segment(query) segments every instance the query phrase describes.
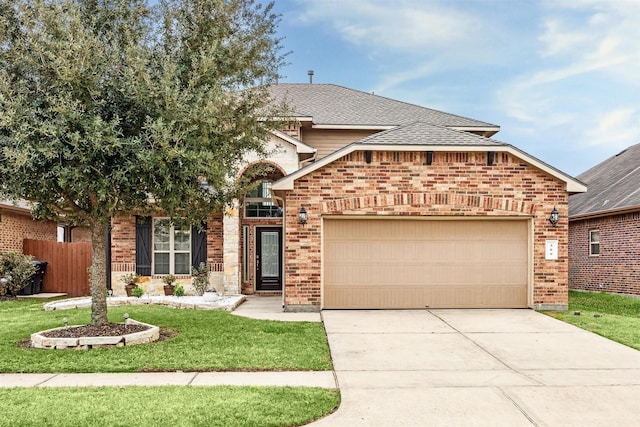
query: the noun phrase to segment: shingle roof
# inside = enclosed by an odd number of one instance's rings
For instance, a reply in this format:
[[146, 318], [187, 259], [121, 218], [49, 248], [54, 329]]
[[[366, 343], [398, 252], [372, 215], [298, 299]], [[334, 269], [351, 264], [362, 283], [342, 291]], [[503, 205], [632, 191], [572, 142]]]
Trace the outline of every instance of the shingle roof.
[[628, 208], [640, 207], [640, 144], [636, 144], [595, 166], [576, 177], [588, 185], [588, 192], [571, 196], [569, 203], [569, 216], [586, 215], [621, 210]]
[[294, 84], [286, 83], [273, 85], [269, 88], [274, 99], [287, 101], [297, 117], [311, 117], [316, 125], [388, 126], [397, 126], [418, 121], [422, 121], [432, 124], [449, 127], [482, 128], [494, 128], [495, 131], [499, 130], [499, 126], [492, 124], [411, 104], [372, 94], [332, 84]]
[[356, 144], [369, 145], [435, 145], [458, 146], [464, 145], [483, 146], [499, 146], [507, 144], [491, 139], [475, 135], [467, 132], [455, 130], [422, 122], [416, 122], [374, 134], [356, 142]]

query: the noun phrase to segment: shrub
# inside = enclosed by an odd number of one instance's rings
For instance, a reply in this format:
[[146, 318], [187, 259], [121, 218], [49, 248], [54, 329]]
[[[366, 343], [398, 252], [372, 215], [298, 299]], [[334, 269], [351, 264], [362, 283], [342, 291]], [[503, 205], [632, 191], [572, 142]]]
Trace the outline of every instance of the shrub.
[[207, 263], [201, 262], [198, 267], [192, 267], [192, 285], [196, 291], [197, 295], [203, 295], [209, 286], [209, 269]]
[[20, 290], [25, 287], [30, 279], [36, 272], [36, 267], [33, 263], [34, 256], [14, 252], [9, 252], [0, 255], [0, 275], [9, 280], [4, 287], [4, 293], [10, 293], [13, 295], [17, 295]]
[[177, 284], [174, 289], [174, 296], [179, 297], [184, 296], [184, 288], [182, 285], [178, 284]]
[[139, 298], [144, 294], [144, 289], [141, 287], [138, 286], [134, 288], [131, 291], [132, 296]]

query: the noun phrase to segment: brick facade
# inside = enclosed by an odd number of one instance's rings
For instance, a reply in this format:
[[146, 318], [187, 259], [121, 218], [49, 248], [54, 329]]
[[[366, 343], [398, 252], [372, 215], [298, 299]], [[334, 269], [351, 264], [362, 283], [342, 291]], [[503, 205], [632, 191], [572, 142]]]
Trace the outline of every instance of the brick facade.
[[[117, 295], [124, 294], [124, 284], [120, 280], [120, 276], [136, 271], [136, 220], [134, 216], [128, 217], [119, 217], [112, 219], [111, 228], [111, 260], [112, 288]], [[222, 213], [209, 218], [207, 225], [207, 260], [212, 272], [211, 282], [213, 287], [217, 285], [217, 281], [221, 278], [223, 267], [223, 224]], [[148, 294], [163, 294], [161, 276], [154, 276], [143, 278], [142, 286]], [[179, 282], [184, 286], [187, 293], [191, 293], [190, 285], [191, 279], [189, 275], [179, 276]]]
[[2, 209], [0, 220], [0, 253], [13, 251], [22, 252], [23, 248], [23, 240], [28, 239], [54, 241], [57, 241], [57, 223], [52, 221], [37, 221], [32, 219], [30, 214], [13, 212], [6, 209]]
[[[569, 285], [571, 289], [640, 295], [640, 212], [633, 212], [624, 214], [595, 218], [571, 221], [569, 231]], [[595, 256], [590, 255], [589, 232], [597, 229], [600, 233], [600, 254]]]
[[[426, 165], [425, 152], [373, 152], [370, 165], [365, 162], [365, 152], [356, 151], [297, 179], [292, 190], [286, 192], [285, 275], [285, 304], [289, 307], [319, 306], [321, 302], [322, 259], [321, 248], [321, 227], [323, 215], [410, 216], [510, 216], [533, 218], [533, 293], [531, 303], [532, 308], [565, 308], [568, 303], [568, 196], [565, 183], [507, 153], [497, 153], [494, 165], [488, 166], [486, 152], [435, 152], [432, 165]], [[546, 239], [559, 240], [559, 260], [545, 260], [545, 243]], [[547, 218], [555, 206], [560, 213], [560, 221], [557, 227], [552, 227]], [[306, 226], [298, 224], [297, 216], [301, 205], [310, 213]]]

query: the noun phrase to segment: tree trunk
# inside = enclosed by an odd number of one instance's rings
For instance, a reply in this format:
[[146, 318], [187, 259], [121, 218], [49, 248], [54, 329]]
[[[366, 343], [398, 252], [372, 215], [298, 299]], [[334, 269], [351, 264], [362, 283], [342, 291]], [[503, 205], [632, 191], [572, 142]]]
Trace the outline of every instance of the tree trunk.
[[90, 285], [92, 300], [92, 306], [91, 323], [95, 325], [108, 323], [107, 316], [106, 279], [105, 233], [108, 225], [97, 223], [90, 225], [91, 230], [92, 252], [92, 260], [90, 276]]

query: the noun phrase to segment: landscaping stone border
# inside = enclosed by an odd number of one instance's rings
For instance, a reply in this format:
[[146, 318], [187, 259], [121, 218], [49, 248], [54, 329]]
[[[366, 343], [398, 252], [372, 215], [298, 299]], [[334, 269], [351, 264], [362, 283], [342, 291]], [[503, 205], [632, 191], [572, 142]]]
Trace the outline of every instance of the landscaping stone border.
[[73, 349], [86, 350], [96, 348], [122, 347], [126, 346], [151, 343], [158, 340], [160, 335], [160, 328], [156, 326], [136, 321], [132, 319], [126, 319], [125, 325], [137, 325], [148, 326], [149, 329], [139, 332], [117, 336], [82, 337], [76, 338], [53, 338], [42, 335], [43, 333], [66, 328], [64, 327], [51, 329], [35, 333], [31, 335], [31, 347], [41, 349]]
[[[143, 296], [139, 298], [133, 297], [107, 297], [107, 306], [136, 305], [146, 305], [153, 304], [164, 305], [170, 308], [181, 309], [214, 310], [221, 310], [232, 311], [243, 302], [247, 299], [244, 295], [231, 295], [227, 296], [221, 296], [211, 301], [205, 301], [202, 296], [184, 296], [180, 297], [172, 296]], [[65, 310], [80, 308], [91, 308], [91, 297], [82, 297], [50, 302], [44, 305], [44, 311]]]

